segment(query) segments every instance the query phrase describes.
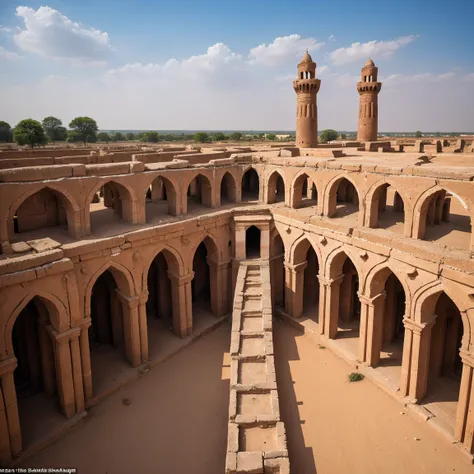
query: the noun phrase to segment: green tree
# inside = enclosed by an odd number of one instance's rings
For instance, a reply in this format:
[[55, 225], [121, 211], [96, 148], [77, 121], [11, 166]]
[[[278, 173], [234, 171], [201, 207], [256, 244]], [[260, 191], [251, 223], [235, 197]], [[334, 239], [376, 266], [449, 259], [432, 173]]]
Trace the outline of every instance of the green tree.
[[237, 141], [241, 140], [242, 136], [242, 133], [238, 132], [234, 132], [230, 135], [230, 139], [233, 141]]
[[226, 140], [227, 137], [221, 132], [217, 132], [213, 134], [211, 138], [212, 138], [213, 141], [221, 141]]
[[418, 138], [422, 138], [422, 132], [418, 130], [418, 131], [415, 132], [415, 137]]
[[56, 141], [60, 142], [65, 141], [66, 141], [68, 133], [68, 132], [66, 128], [67, 127], [61, 126], [57, 128], [55, 132]]
[[41, 123], [35, 120], [31, 119], [27, 119], [20, 121], [14, 129], [13, 138], [16, 143], [20, 145], [28, 145], [32, 148], [37, 145], [42, 145], [46, 144], [48, 140], [42, 127]]
[[132, 132], [128, 132], [126, 135], [126, 139], [129, 141], [135, 140], [136, 138], [134, 133]]
[[341, 140], [345, 140], [347, 139], [347, 135], [345, 133], [341, 133], [340, 138]]
[[266, 137], [267, 140], [274, 141], [276, 140], [276, 135], [274, 134], [267, 134]]
[[44, 118], [42, 122], [42, 126], [47, 136], [51, 142], [60, 141], [65, 139], [65, 133], [66, 129], [62, 125], [62, 121], [58, 118], [51, 116], [47, 116], [49, 117]]
[[322, 130], [319, 140], [322, 143], [326, 143], [335, 140], [337, 140], [338, 136], [338, 135], [337, 131], [330, 129]]
[[13, 134], [11, 128], [11, 127], [8, 123], [4, 121], [0, 121], [0, 142], [8, 142], [6, 143], [12, 142], [13, 138]]
[[108, 133], [104, 132], [99, 132], [97, 136], [97, 140], [103, 142], [108, 142], [112, 139], [111, 138]]
[[[89, 142], [94, 142], [97, 140], [97, 136], [98, 127], [96, 121], [89, 117], [76, 117], [70, 122], [69, 127], [74, 132], [73, 136], [78, 139], [77, 141], [81, 141], [85, 144]], [[71, 135], [69, 133], [68, 140]]]
[[195, 142], [204, 143], [209, 141], [209, 137], [207, 133], [203, 132], [199, 132], [194, 135], [194, 140]]
[[123, 133], [121, 132], [115, 132], [112, 137], [112, 140], [115, 141], [124, 141], [125, 139], [125, 137]]
[[159, 141], [159, 136], [158, 132], [154, 131], [147, 131], [149, 132], [144, 132], [141, 138], [141, 141], [153, 143], [155, 143]]

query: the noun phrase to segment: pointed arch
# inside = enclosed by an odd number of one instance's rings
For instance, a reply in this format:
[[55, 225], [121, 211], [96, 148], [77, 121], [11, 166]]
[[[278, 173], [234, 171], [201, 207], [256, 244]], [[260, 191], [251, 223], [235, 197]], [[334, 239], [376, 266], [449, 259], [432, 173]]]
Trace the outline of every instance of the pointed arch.
[[354, 208], [353, 212], [358, 212], [362, 210], [363, 202], [359, 191], [356, 185], [349, 175], [340, 175], [335, 177], [326, 185], [325, 200], [325, 206], [324, 215], [328, 217], [337, 217], [337, 203], [339, 202], [352, 204]]
[[317, 187], [314, 181], [307, 173], [303, 171], [295, 176], [291, 185], [291, 205], [294, 209], [304, 206], [302, 205], [309, 206], [307, 205], [316, 206], [318, 203], [318, 194]]
[[275, 170], [269, 175], [267, 182], [267, 190], [266, 203], [271, 204], [277, 202], [285, 202], [285, 192], [286, 188], [285, 181], [282, 175], [279, 171]]
[[230, 171], [226, 171], [223, 175], [220, 182], [220, 201], [222, 206], [222, 200], [226, 200], [233, 203], [237, 203], [237, 180], [234, 175]]
[[259, 200], [260, 192], [260, 174], [254, 167], [250, 166], [244, 170], [242, 177], [242, 199], [247, 200]]

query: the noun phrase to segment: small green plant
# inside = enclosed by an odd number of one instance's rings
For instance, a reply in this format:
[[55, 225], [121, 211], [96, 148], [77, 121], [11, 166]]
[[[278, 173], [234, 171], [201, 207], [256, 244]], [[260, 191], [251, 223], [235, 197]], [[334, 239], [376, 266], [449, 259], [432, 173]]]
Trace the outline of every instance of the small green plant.
[[319, 345], [319, 349], [326, 349], [326, 346], [319, 344], [318, 347]]
[[360, 381], [364, 379], [364, 375], [360, 373], [356, 372], [352, 372], [348, 377], [350, 383]]

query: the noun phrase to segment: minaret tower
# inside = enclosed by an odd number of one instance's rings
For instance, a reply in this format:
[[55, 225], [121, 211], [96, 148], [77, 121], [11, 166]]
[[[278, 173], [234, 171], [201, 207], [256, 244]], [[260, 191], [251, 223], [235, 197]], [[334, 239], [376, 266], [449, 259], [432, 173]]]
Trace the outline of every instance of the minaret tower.
[[307, 50], [298, 66], [298, 79], [293, 82], [293, 87], [297, 95], [296, 132], [296, 146], [302, 148], [309, 148], [316, 147], [318, 138], [317, 117], [317, 108], [316, 95], [319, 90], [321, 81], [316, 78], [316, 64], [312, 59]]
[[357, 83], [357, 89], [360, 96], [359, 116], [357, 140], [362, 142], [371, 141], [376, 141], [378, 132], [378, 95], [382, 86], [382, 82], [377, 82], [378, 69], [370, 58], [362, 68], [361, 77], [361, 81]]

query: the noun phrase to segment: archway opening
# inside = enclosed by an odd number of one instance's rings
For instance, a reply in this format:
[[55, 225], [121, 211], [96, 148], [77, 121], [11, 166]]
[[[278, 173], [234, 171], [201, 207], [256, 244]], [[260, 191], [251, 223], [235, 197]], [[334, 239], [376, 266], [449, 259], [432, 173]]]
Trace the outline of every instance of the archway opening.
[[165, 216], [169, 215], [176, 216], [176, 192], [172, 183], [164, 177], [159, 176], [153, 180], [146, 192], [145, 202], [146, 222], [149, 223], [159, 223]]
[[194, 277], [192, 281], [193, 322], [193, 328], [197, 322], [201, 313], [211, 313], [211, 295], [210, 270], [208, 262], [208, 252], [205, 243], [202, 241], [196, 250], [193, 260], [193, 267]]
[[342, 178], [333, 184], [329, 197], [329, 202], [328, 217], [337, 218], [345, 218], [353, 220], [357, 218], [357, 214], [359, 210], [359, 199], [357, 191], [352, 183], [347, 178]]
[[[358, 272], [350, 258], [346, 256], [342, 269], [342, 279], [340, 288], [339, 303], [339, 314], [337, 338], [358, 338], [360, 327], [360, 316], [361, 304], [358, 296], [359, 288], [359, 283]], [[354, 352], [358, 351], [356, 346], [353, 347]]]
[[12, 333], [13, 350], [18, 364], [13, 374], [17, 399], [23, 448], [27, 447], [45, 433], [46, 428], [52, 424], [61, 423], [65, 420], [61, 414], [57, 397], [58, 393], [54, 349], [50, 328], [49, 313], [47, 307], [39, 297], [34, 297], [25, 307], [18, 316], [13, 326]]
[[307, 174], [303, 174], [296, 179], [293, 188], [293, 207], [298, 208], [316, 206], [317, 204], [317, 189], [315, 184], [312, 180]]
[[179, 328], [174, 328], [173, 319], [173, 296], [168, 264], [164, 252], [160, 252], [153, 260], [148, 271], [147, 280], [148, 297], [146, 306], [148, 333], [149, 351], [150, 358], [157, 354], [160, 348], [160, 341], [161, 337], [164, 333], [179, 332]]
[[255, 226], [250, 226], [246, 231], [246, 258], [251, 259], [260, 258], [261, 246], [261, 233], [259, 228]]
[[244, 174], [242, 180], [242, 201], [259, 201], [259, 177], [257, 172], [253, 168], [249, 168]]
[[281, 175], [275, 170], [271, 175], [268, 181], [268, 188], [267, 193], [268, 191], [267, 201], [269, 204], [274, 203], [285, 202], [285, 187], [283, 179]]
[[404, 203], [400, 195], [395, 188], [387, 183], [386, 183], [377, 188], [373, 195], [371, 204], [370, 228], [380, 228], [389, 230], [392, 232], [403, 234], [405, 217]]
[[221, 205], [231, 203], [235, 203], [237, 199], [236, 194], [236, 186], [234, 177], [228, 172], [226, 172], [223, 177], [221, 183], [221, 189], [220, 193], [221, 199]]
[[[429, 351], [429, 360], [427, 378], [426, 393], [423, 399], [423, 405], [442, 420], [451, 426], [454, 431], [461, 380], [461, 376], [463, 364], [460, 354], [463, 332], [463, 324], [460, 312], [455, 303], [448, 297], [445, 292], [429, 297], [429, 304], [422, 307], [423, 314], [428, 311], [432, 314], [433, 300], [437, 301], [434, 307], [435, 321], [431, 328]], [[421, 374], [424, 368], [418, 368]]]
[[110, 181], [101, 186], [100, 190], [93, 194], [89, 207], [90, 213], [90, 223], [91, 233], [98, 235], [108, 235], [112, 232], [123, 230], [123, 223], [133, 224], [133, 201], [128, 190], [124, 186], [119, 183]]
[[285, 304], [285, 271], [284, 267], [285, 253], [284, 245], [281, 236], [275, 228], [271, 241], [270, 248], [270, 261], [271, 283], [271, 289], [273, 301], [273, 309], [275, 312], [277, 308], [280, 310], [284, 310]]
[[471, 221], [467, 205], [457, 196], [443, 189], [434, 193], [427, 198], [421, 207], [419, 228], [417, 237], [424, 240], [433, 241], [454, 248], [468, 250], [470, 245]]
[[211, 184], [208, 178], [203, 175], [199, 174], [191, 181], [188, 187], [187, 193], [187, 197], [188, 213], [194, 210], [199, 209], [200, 206], [208, 207], [208, 208], [212, 207], [212, 191]]
[[[67, 235], [68, 225], [68, 213], [72, 213], [72, 208], [68, 203], [66, 198], [60, 193], [54, 190], [48, 188], [44, 188], [30, 196], [19, 206], [13, 216], [13, 234], [19, 234], [28, 233], [28, 240], [44, 237], [46, 235], [50, 236], [59, 235]], [[24, 239], [25, 235], [20, 237]]]
[[319, 285], [318, 274], [319, 276], [319, 264], [317, 255], [312, 246], [310, 245], [306, 254], [306, 266], [304, 270], [303, 308], [303, 316], [306, 316], [318, 322]]
[[105, 270], [97, 279], [92, 289], [90, 305], [91, 313], [91, 325], [89, 329], [89, 343], [91, 355], [91, 361], [94, 393], [100, 393], [107, 384], [111, 383], [112, 376], [124, 368], [126, 357], [126, 336], [124, 328], [123, 309], [118, 292], [118, 287], [111, 270]]

